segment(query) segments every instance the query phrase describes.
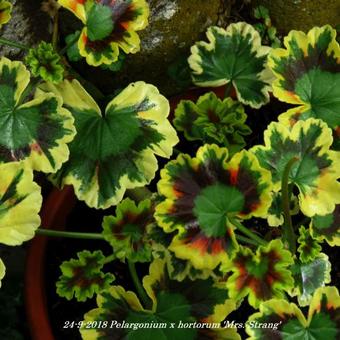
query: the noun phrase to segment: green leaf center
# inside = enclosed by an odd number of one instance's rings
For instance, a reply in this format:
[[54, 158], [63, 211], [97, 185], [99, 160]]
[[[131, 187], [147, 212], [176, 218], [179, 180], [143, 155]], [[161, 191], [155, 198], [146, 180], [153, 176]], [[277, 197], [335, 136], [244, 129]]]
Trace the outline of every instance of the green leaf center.
[[323, 120], [331, 127], [336, 127], [339, 123], [339, 115], [336, 113], [340, 112], [340, 102], [336, 99], [340, 97], [340, 74], [335, 72], [335, 74], [318, 69], [315, 68], [304, 74], [301, 78], [297, 80], [295, 87], [296, 94], [306, 103], [310, 103], [311, 107], [310, 111], [305, 112], [303, 116], [319, 118]]
[[246, 268], [249, 273], [253, 276], [259, 279], [264, 278], [265, 275], [268, 271], [268, 265], [269, 263], [268, 258], [263, 258], [257, 263], [255, 263], [251, 261], [250, 263], [246, 263]]
[[244, 206], [244, 197], [242, 193], [234, 187], [230, 187], [222, 184], [216, 184], [204, 188], [194, 201], [194, 207], [193, 211], [198, 219], [201, 228], [208, 237], [220, 237], [226, 234], [226, 230], [227, 214], [231, 214], [241, 212]]
[[100, 40], [105, 38], [113, 31], [114, 25], [112, 18], [112, 13], [110, 7], [106, 6], [96, 3], [94, 3], [90, 10], [88, 14], [87, 19], [88, 36], [91, 41]]

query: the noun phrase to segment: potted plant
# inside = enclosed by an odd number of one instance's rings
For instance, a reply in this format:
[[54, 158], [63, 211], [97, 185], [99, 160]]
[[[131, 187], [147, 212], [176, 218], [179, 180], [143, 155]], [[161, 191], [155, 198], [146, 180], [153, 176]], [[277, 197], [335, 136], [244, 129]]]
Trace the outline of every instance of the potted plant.
[[[61, 260], [57, 282], [51, 282], [66, 314], [69, 307], [75, 313], [56, 327], [73, 331], [62, 338], [105, 339], [185, 339], [276, 339], [339, 338], [340, 302], [336, 278], [331, 279], [331, 268], [338, 270], [333, 255], [339, 245], [340, 211], [340, 150], [339, 137], [340, 115], [340, 49], [335, 29], [328, 25], [312, 28], [309, 32], [291, 31], [281, 42], [265, 8], [259, 7], [254, 15], [258, 23], [234, 22], [225, 27], [212, 26], [207, 29], [206, 37], [194, 44], [185, 63], [169, 71], [172, 77], [188, 74], [194, 86], [202, 88], [200, 95], [172, 101], [174, 111], [171, 117], [169, 100], [153, 85], [140, 80], [105, 95], [71, 66], [85, 58], [87, 65], [118, 71], [128, 54], [137, 53], [140, 47], [138, 32], [147, 26], [150, 6], [143, 0], [118, 1], [61, 0], [45, 3], [54, 19], [52, 43], [43, 41], [34, 48], [1, 38], [0, 42], [28, 50], [23, 62], [1, 57], [0, 62], [0, 243], [15, 246], [36, 237], [40, 253], [46, 249], [46, 236], [64, 238], [55, 248], [67, 248], [73, 257]], [[80, 20], [81, 28], [66, 37], [65, 46], [59, 49], [57, 24], [60, 5]], [[40, 187], [33, 179], [37, 172], [48, 174], [48, 178], [57, 188], [65, 188], [62, 194], [54, 192], [43, 208], [42, 221], [38, 215], [43, 201]], [[63, 224], [76, 202], [71, 191], [91, 215], [98, 213], [99, 225], [93, 223], [82, 210], [65, 230], [47, 229], [47, 225]], [[12, 6], [8, 1], [1, 1], [1, 24], [8, 22]], [[53, 339], [45, 319], [36, 338]], [[0, 279], [6, 281], [4, 263], [0, 260]], [[40, 266], [36, 271], [27, 271], [28, 277], [41, 276]], [[35, 259], [31, 252], [29, 263]]]

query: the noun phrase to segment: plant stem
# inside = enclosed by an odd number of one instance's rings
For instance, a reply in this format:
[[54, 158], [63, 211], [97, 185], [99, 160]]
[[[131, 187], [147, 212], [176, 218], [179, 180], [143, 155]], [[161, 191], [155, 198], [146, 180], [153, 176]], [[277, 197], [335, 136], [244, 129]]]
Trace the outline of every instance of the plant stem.
[[54, 16], [53, 21], [53, 27], [52, 40], [52, 44], [55, 51], [57, 51], [58, 35], [58, 25], [59, 17], [59, 13], [58, 10]]
[[226, 85], [225, 87], [224, 98], [230, 97], [233, 87], [232, 81], [229, 81]]
[[25, 50], [29, 50], [29, 47], [25, 45], [15, 41], [9, 40], [4, 38], [0, 38], [0, 44], [6, 45], [8, 46], [15, 47], [19, 49]]
[[266, 241], [262, 239], [254, 233], [244, 226], [239, 222], [235, 219], [234, 218], [231, 222], [232, 224], [236, 226], [238, 230], [251, 239], [258, 245], [262, 245], [266, 247], [267, 243]]
[[107, 264], [111, 262], [116, 259], [116, 258], [115, 254], [113, 254], [105, 258], [105, 261], [104, 259], [103, 264]]
[[150, 299], [147, 295], [145, 290], [140, 281], [136, 270], [135, 263], [129, 260], [128, 261], [127, 260], [128, 264], [129, 271], [136, 289], [139, 297], [143, 303], [143, 304], [145, 308], [149, 308], [150, 306]]
[[79, 239], [93, 239], [104, 240], [103, 234], [99, 233], [87, 233], [77, 232], [59, 231], [46, 229], [42, 228], [38, 228], [36, 231], [37, 236], [38, 235], [54, 237], [76, 238]]
[[294, 164], [299, 158], [294, 156], [287, 164], [284, 170], [282, 177], [281, 187], [282, 193], [282, 211], [283, 209], [285, 223], [284, 224], [284, 234], [289, 246], [290, 251], [295, 255], [296, 249], [296, 236], [293, 228], [292, 221], [290, 213], [290, 196], [289, 183], [288, 185], [289, 180], [289, 176], [291, 169]]
[[259, 245], [258, 242], [255, 241], [247, 237], [240, 235], [235, 235], [237, 240], [245, 243], [257, 246]]

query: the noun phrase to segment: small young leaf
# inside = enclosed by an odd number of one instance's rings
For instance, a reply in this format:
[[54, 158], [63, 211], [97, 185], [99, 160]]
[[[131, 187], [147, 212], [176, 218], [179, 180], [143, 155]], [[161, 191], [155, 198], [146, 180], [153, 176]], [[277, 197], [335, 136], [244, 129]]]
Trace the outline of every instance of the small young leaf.
[[293, 286], [294, 281], [288, 268], [294, 261], [290, 252], [285, 250], [281, 240], [273, 240], [265, 247], [260, 245], [255, 254], [248, 248], [241, 247], [232, 259], [224, 264], [220, 270], [227, 272], [231, 271], [234, 273], [227, 279], [227, 287], [231, 298], [238, 300], [248, 296], [249, 304], [257, 309], [262, 302], [275, 297], [280, 298], [284, 297], [284, 291], [289, 291]]
[[262, 6], [257, 6], [254, 10], [254, 17], [257, 19], [265, 19], [269, 18], [269, 11], [266, 7]]
[[288, 126], [292, 126], [297, 121], [312, 118], [323, 119], [334, 132], [334, 139], [333, 149], [340, 149], [340, 140], [339, 136], [336, 132], [340, 122], [340, 102], [338, 99], [340, 95], [340, 49], [339, 45], [336, 41], [336, 31], [328, 25], [321, 27], [316, 27], [312, 29], [306, 34], [299, 31], [291, 31], [284, 41], [285, 49], [273, 49], [269, 58], [268, 64], [276, 76], [276, 80], [273, 84], [273, 92], [276, 97], [282, 101], [289, 103], [298, 105], [298, 107], [291, 109], [279, 116], [279, 120]]
[[330, 274], [331, 270], [331, 263], [330, 263], [327, 255], [320, 253], [316, 258], [307, 263], [303, 263], [297, 262], [291, 266], [291, 271], [295, 281], [294, 288], [291, 294], [293, 296], [297, 295], [299, 304], [301, 306], [306, 306], [310, 304], [313, 295], [316, 290], [321, 287], [331, 282], [331, 278]]
[[85, 301], [101, 291], [108, 288], [114, 279], [113, 275], [109, 273], [104, 273], [101, 271], [104, 264], [103, 261], [105, 258], [101, 251], [96, 251], [92, 253], [86, 250], [77, 254], [78, 258], [63, 262], [60, 267], [62, 274], [56, 284], [58, 295], [67, 299], [70, 300], [74, 297], [79, 301]]
[[29, 66], [33, 75], [36, 77], [41, 77], [43, 80], [48, 81], [55, 83], [60, 83], [63, 79], [64, 69], [59, 56], [54, 50], [52, 44], [42, 41], [37, 47], [29, 49], [27, 56], [25, 57], [25, 61]]
[[110, 7], [101, 4], [96, 2], [94, 2], [87, 14], [87, 30], [88, 36], [91, 41], [100, 40], [105, 38], [110, 35], [113, 29], [114, 25], [112, 18], [114, 14], [112, 12]]
[[216, 143], [217, 145], [227, 147], [231, 155], [240, 150], [246, 145], [244, 136], [251, 134], [251, 130], [245, 122], [247, 117], [244, 111], [243, 105], [238, 102], [234, 101], [230, 98], [225, 98], [222, 102], [213, 92], [209, 92], [198, 99], [197, 103], [188, 100], [184, 100], [180, 102], [175, 111], [175, 115], [174, 124], [178, 131], [183, 131], [185, 136], [189, 141], [194, 140], [200, 140], [206, 143]]
[[0, 59], [0, 76], [1, 80], [0, 85], [0, 125], [3, 131], [0, 135], [0, 163], [4, 162], [25, 161], [29, 166], [35, 170], [46, 172], [55, 172], [60, 168], [62, 163], [66, 161], [68, 157], [68, 148], [67, 144], [73, 139], [76, 132], [73, 123], [73, 118], [70, 112], [62, 107], [62, 103], [61, 98], [50, 93], [42, 93], [39, 89], [35, 91], [34, 99], [29, 98], [25, 98], [25, 91], [30, 81], [30, 75], [23, 63], [16, 61], [11, 61], [4, 57]]
[[127, 259], [134, 262], [151, 262], [151, 243], [148, 238], [147, 229], [150, 224], [153, 223], [153, 211], [150, 200], [143, 200], [137, 205], [131, 199], [126, 198], [116, 207], [116, 216], [105, 216], [103, 222], [103, 234], [105, 239], [110, 243], [117, 258], [123, 261]]
[[300, 254], [300, 259], [302, 263], [306, 263], [310, 262], [317, 257], [320, 253], [322, 249], [322, 248], [319, 244], [319, 240], [315, 239], [311, 236], [310, 231], [303, 226], [301, 226], [299, 230], [300, 234], [299, 238], [298, 239], [299, 246], [297, 250]]
[[191, 49], [191, 55], [188, 60], [190, 66], [192, 71], [193, 82], [199, 86], [211, 86], [218, 87], [230, 83], [235, 87], [238, 100], [243, 103], [255, 108], [258, 108], [269, 101], [269, 93], [272, 74], [266, 67], [267, 58], [270, 48], [261, 45], [261, 39], [258, 32], [250, 25], [243, 22], [229, 25], [226, 30], [219, 27], [210, 27], [207, 32], [208, 43], [202, 41], [197, 43]]
[[120, 202], [126, 189], [144, 186], [152, 180], [158, 167], [156, 155], [168, 158], [172, 153], [173, 147], [178, 141], [176, 132], [167, 119], [169, 112], [169, 101], [159, 93], [156, 87], [142, 82], [132, 83], [107, 104], [105, 112], [102, 112], [95, 101], [75, 79], [71, 82], [67, 81], [57, 85], [48, 84], [43, 87], [45, 91], [54, 93], [64, 99], [64, 104], [74, 115], [77, 134], [74, 140], [70, 145], [70, 158], [52, 179], [58, 185], [73, 184], [78, 198], [85, 201], [90, 207], [105, 208]]

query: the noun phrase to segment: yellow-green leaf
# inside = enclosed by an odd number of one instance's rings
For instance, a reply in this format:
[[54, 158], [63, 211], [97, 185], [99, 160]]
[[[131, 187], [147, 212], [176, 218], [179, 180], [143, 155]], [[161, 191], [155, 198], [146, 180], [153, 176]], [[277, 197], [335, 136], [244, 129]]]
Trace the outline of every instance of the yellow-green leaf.
[[272, 73], [267, 67], [267, 58], [270, 48], [261, 45], [261, 39], [259, 33], [250, 25], [244, 22], [230, 24], [226, 29], [219, 27], [210, 27], [207, 32], [208, 42], [201, 41], [195, 44], [191, 49], [191, 55], [188, 60], [190, 66], [192, 70], [193, 81], [196, 85], [217, 87], [229, 83], [234, 86], [236, 91], [238, 100], [255, 108], [258, 108], [269, 101], [269, 95], [268, 91], [271, 89]]
[[62, 102], [61, 98], [51, 93], [43, 93], [39, 89], [35, 91], [34, 97], [32, 100], [30, 91], [25, 92], [30, 82], [30, 74], [22, 62], [16, 61], [12, 61], [3, 57], [0, 61], [0, 125], [1, 129], [0, 140], [0, 163], [4, 162], [25, 161], [29, 166], [35, 170], [51, 173], [57, 171], [68, 158], [69, 152], [67, 144], [74, 138], [75, 130], [73, 123], [73, 117], [69, 111], [62, 107]]
[[281, 181], [284, 170], [289, 161], [294, 157], [298, 159], [292, 167], [289, 177], [289, 181], [298, 187], [300, 192], [298, 197], [301, 210], [307, 216], [322, 215], [327, 214], [333, 211], [336, 204], [340, 203], [340, 183], [337, 181], [340, 176], [340, 152], [329, 150], [332, 143], [332, 130], [321, 120], [311, 118], [305, 121], [299, 121], [291, 128], [279, 123], [274, 122], [270, 124], [264, 134], [265, 146], [256, 146], [250, 150], [255, 153], [262, 167], [268, 169], [272, 174], [273, 184], [276, 191], [280, 189]]
[[0, 289], [1, 287], [1, 282], [5, 275], [6, 271], [5, 265], [4, 264], [2, 260], [1, 259], [0, 257]]
[[42, 197], [40, 193], [40, 188], [33, 180], [33, 175], [32, 170], [26, 167], [21, 163], [15, 163], [0, 164], [0, 243], [13, 246], [20, 245], [25, 241], [30, 240], [34, 235], [36, 230], [40, 224], [40, 218], [38, 214], [42, 203]]
[[340, 140], [338, 130], [340, 122], [340, 47], [336, 39], [336, 30], [327, 25], [322, 27], [315, 27], [306, 34], [300, 31], [291, 31], [284, 40], [285, 49], [280, 48], [272, 50], [269, 59], [269, 66], [277, 77], [273, 84], [273, 92], [276, 97], [282, 101], [289, 103], [298, 105], [298, 107], [289, 110], [280, 116], [280, 121], [292, 125], [299, 120], [305, 120], [309, 118], [314, 118], [323, 119], [333, 131], [335, 138], [333, 148], [338, 150], [340, 147]]
[[178, 141], [176, 132], [167, 119], [169, 112], [169, 101], [159, 93], [156, 87], [142, 82], [132, 83], [107, 104], [105, 112], [102, 112], [94, 100], [78, 82], [79, 81], [65, 81], [57, 85], [49, 84], [44, 86], [44, 91], [51, 91], [63, 98], [64, 106], [74, 115], [77, 134], [74, 140], [70, 145], [70, 158], [52, 179], [59, 187], [69, 183], [74, 186], [77, 197], [92, 207], [105, 208], [120, 202], [126, 189], [144, 186], [152, 180], [158, 167], [156, 155], [167, 158], [171, 156], [173, 147]]

